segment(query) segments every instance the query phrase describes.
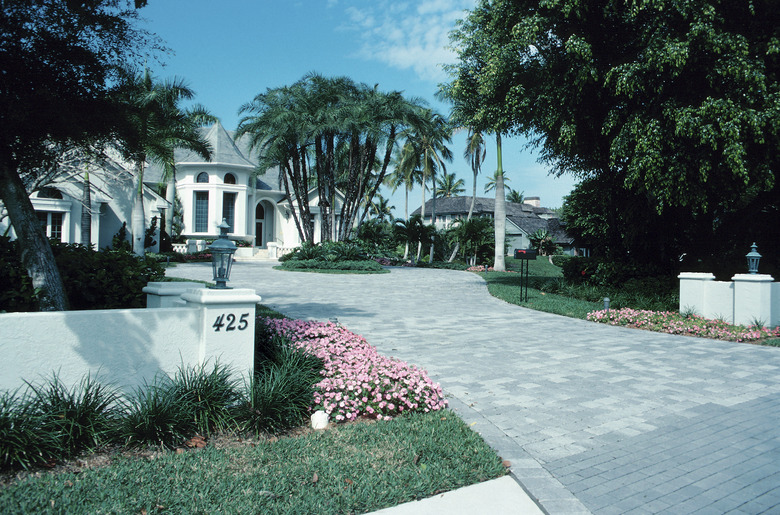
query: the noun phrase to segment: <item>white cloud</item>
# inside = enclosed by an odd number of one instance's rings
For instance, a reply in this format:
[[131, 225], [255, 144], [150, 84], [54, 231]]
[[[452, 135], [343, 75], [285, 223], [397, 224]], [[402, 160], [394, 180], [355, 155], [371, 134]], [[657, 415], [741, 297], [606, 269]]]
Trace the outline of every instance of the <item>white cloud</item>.
[[398, 69], [412, 69], [421, 79], [437, 82], [447, 78], [440, 65], [454, 62], [455, 56], [447, 47], [449, 43], [449, 32], [454, 28], [456, 20], [463, 17], [463, 11], [474, 7], [476, 0], [425, 0], [407, 3], [381, 0], [370, 4], [359, 2], [359, 6], [352, 6], [345, 9], [350, 25], [342, 29], [356, 31], [361, 45], [357, 55], [363, 59], [379, 61]]

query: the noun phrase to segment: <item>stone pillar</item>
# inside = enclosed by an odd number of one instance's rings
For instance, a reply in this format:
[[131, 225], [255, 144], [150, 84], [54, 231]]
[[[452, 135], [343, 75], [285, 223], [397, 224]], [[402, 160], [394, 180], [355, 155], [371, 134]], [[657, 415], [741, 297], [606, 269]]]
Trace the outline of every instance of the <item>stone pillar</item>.
[[734, 283], [734, 324], [749, 325], [756, 321], [760, 321], [767, 325], [772, 324], [772, 276], [764, 274], [737, 274], [731, 279]]
[[715, 277], [712, 273], [682, 272], [678, 277], [680, 281], [679, 309], [681, 313], [692, 310], [697, 314], [704, 316], [707, 311], [707, 304], [706, 300], [708, 283], [714, 281]]
[[181, 295], [189, 290], [206, 288], [203, 283], [189, 282], [150, 282], [144, 287], [142, 291], [147, 294], [146, 308], [184, 307], [187, 303], [181, 299]]
[[213, 362], [218, 359], [220, 363], [230, 366], [236, 373], [243, 375], [254, 370], [255, 307], [261, 299], [253, 289], [202, 289], [189, 291], [181, 295], [187, 306], [199, 308], [202, 314], [200, 331], [201, 337], [198, 353], [198, 363]]

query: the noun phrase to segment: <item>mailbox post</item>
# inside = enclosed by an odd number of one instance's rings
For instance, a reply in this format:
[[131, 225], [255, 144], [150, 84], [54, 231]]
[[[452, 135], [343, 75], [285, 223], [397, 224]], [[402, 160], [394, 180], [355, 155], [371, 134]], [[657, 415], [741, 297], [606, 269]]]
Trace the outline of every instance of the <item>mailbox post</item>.
[[515, 249], [514, 256], [516, 260], [520, 260], [521, 266], [520, 274], [521, 276], [521, 301], [526, 302], [528, 301], [529, 264], [529, 261], [537, 259], [537, 251], [530, 249]]

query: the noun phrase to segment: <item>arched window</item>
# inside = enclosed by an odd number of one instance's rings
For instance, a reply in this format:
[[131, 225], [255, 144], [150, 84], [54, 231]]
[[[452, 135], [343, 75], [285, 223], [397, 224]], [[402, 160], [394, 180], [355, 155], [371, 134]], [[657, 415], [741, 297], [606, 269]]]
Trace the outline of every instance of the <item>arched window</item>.
[[224, 177], [224, 184], [236, 184], [236, 177], [231, 173], [226, 173]]
[[43, 187], [38, 191], [37, 196], [38, 198], [59, 199], [63, 199], [62, 193], [55, 188], [49, 187]]
[[209, 181], [209, 177], [208, 173], [204, 172], [202, 172], [198, 174], [196, 181], [198, 183], [208, 183]]
[[264, 209], [261, 203], [258, 203], [256, 209], [256, 219], [264, 219], [265, 217]]

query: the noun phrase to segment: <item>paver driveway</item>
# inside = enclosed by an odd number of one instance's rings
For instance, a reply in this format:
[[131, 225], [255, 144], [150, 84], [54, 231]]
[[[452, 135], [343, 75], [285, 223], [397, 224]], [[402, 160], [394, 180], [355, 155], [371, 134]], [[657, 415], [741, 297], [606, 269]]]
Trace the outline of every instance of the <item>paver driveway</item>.
[[[338, 321], [386, 353], [423, 367], [446, 389], [452, 407], [512, 465], [512, 473], [548, 513], [745, 513], [780, 512], [780, 349], [660, 334], [596, 324], [538, 312], [511, 305], [490, 296], [481, 277], [467, 272], [401, 268], [384, 275], [331, 275], [275, 271], [270, 263], [236, 263], [230, 285], [255, 288], [265, 304], [293, 317]], [[210, 264], [187, 264], [168, 270], [170, 275], [210, 280]]]

